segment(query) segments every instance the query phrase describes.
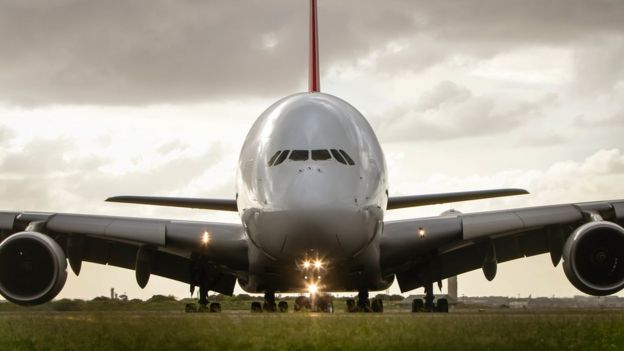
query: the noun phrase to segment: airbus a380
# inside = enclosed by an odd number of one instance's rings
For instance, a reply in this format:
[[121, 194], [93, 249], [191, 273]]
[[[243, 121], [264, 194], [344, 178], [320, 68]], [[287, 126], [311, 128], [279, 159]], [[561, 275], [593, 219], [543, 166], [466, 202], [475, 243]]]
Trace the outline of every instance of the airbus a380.
[[[0, 294], [11, 302], [22, 305], [36, 305], [52, 300], [62, 289], [67, 277], [67, 264], [78, 275], [83, 261], [116, 266], [135, 270], [137, 283], [144, 288], [152, 274], [189, 284], [192, 292], [198, 286], [200, 307], [213, 312], [221, 309], [217, 303], [208, 304], [208, 291], [232, 295], [236, 282], [248, 293], [264, 293], [264, 304], [252, 303], [253, 311], [287, 311], [285, 302], [276, 303], [276, 293], [357, 292], [357, 300], [348, 300], [349, 311], [383, 311], [380, 300], [369, 301], [369, 291], [385, 290], [396, 280], [402, 292], [424, 287], [425, 300], [414, 300], [413, 311], [447, 311], [448, 301], [441, 299], [434, 303], [433, 286], [446, 278], [481, 268], [488, 281], [495, 278], [498, 263], [528, 256], [549, 253], [555, 266], [563, 259], [564, 272], [571, 283], [582, 292], [592, 295], [609, 295], [622, 290], [624, 282], [624, 200], [591, 202], [465, 214], [452, 211], [437, 217], [384, 221], [384, 212], [399, 208], [523, 194], [522, 189], [505, 189], [397, 197], [390, 196], [384, 154], [372, 128], [355, 108], [337, 97], [320, 92], [316, 0], [310, 0], [310, 64], [309, 91], [285, 97], [272, 105], [255, 121], [243, 144], [238, 167], [235, 199], [176, 198], [133, 196], [112, 197], [107, 201], [239, 212], [242, 223], [236, 224], [72, 214], [9, 211], [0, 213]], [[294, 305], [295, 310], [310, 307], [310, 301], [301, 297]], [[327, 310], [330, 303], [318, 298], [316, 309]]]

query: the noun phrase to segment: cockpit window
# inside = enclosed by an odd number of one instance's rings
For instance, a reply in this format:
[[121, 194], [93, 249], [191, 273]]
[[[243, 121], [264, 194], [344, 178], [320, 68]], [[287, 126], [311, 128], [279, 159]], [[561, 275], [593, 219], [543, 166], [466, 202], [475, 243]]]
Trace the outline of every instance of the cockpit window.
[[272, 166], [275, 161], [280, 153], [281, 153], [281, 149], [280, 151], [278, 151], [272, 156], [268, 162], [268, 165], [269, 167]]
[[288, 156], [290, 150], [284, 150], [279, 156], [276, 160], [273, 166], [276, 166], [284, 162]]
[[331, 159], [331, 156], [328, 150], [323, 149], [319, 149], [317, 150], [312, 150], [311, 152], [311, 156], [312, 160], [318, 161], [327, 160]]
[[332, 149], [330, 150], [333, 157], [339, 162], [346, 165], [347, 163], [340, 153], [336, 149]]
[[291, 154], [289, 159], [295, 161], [305, 161], [309, 159], [309, 151], [307, 150], [293, 150]]
[[355, 164], [353, 160], [344, 150], [341, 149], [339, 150], [342, 155], [349, 165], [353, 165]]
[[279, 165], [287, 159], [294, 161], [306, 161], [310, 159], [314, 161], [324, 161], [334, 159], [341, 164], [350, 165], [355, 165], [355, 163], [351, 157], [342, 149], [317, 149], [313, 150], [282, 150], [278, 151], [269, 159], [268, 164], [269, 167]]

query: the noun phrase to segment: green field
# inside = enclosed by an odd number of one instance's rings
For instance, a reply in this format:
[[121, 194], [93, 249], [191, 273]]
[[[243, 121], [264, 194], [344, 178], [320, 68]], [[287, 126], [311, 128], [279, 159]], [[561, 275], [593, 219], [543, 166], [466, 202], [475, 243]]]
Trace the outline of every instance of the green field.
[[260, 350], [375, 350], [379, 349], [408, 350], [624, 350], [624, 314], [616, 311], [516, 312], [462, 312], [446, 314], [414, 314], [402, 312], [393, 312], [381, 314], [323, 314], [313, 313], [253, 314], [241, 311], [232, 311], [219, 314], [200, 313], [190, 314], [169, 311], [151, 312], [67, 312], [38, 311], [34, 312], [0, 312], [0, 350], [227, 350], [231, 349]]

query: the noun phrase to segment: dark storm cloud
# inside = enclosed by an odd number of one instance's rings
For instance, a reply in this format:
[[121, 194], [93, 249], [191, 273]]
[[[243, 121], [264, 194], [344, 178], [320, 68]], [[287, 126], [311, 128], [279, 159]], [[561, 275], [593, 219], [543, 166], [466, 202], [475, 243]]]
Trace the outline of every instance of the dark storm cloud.
[[[110, 1], [46, 0], [5, 0], [0, 2], [0, 101], [25, 105], [64, 103], [75, 104], [139, 104], [198, 101], [246, 96], [278, 96], [294, 91], [303, 86], [307, 61], [307, 1], [274, 0], [168, 1], [162, 0]], [[333, 62], [355, 61], [372, 50], [383, 48], [389, 41], [402, 40], [414, 41], [415, 46], [391, 66], [378, 68], [391, 73], [401, 69], [419, 70], [453, 53], [460, 52], [478, 56], [491, 55], [513, 46], [535, 43], [570, 45], [612, 33], [619, 35], [623, 32], [624, 2], [616, 0], [588, 1], [579, 0], [527, 1], [476, 0], [462, 1], [410, 1], [406, 0], [374, 1], [349, 0], [340, 2], [320, 1], [321, 41], [323, 67], [328, 68]]]

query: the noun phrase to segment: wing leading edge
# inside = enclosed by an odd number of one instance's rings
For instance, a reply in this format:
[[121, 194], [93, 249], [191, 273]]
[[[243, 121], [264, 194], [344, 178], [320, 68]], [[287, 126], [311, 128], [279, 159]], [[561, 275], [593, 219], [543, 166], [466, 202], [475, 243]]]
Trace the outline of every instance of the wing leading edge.
[[529, 194], [529, 192], [523, 189], [512, 189], [497, 189], [459, 192], [432, 194], [418, 195], [411, 196], [389, 197], [388, 202], [387, 209], [397, 209], [401, 208], [422, 206], [455, 202], [483, 199], [519, 195]]
[[236, 200], [226, 199], [187, 198], [177, 197], [166, 197], [144, 196], [116, 196], [106, 199], [107, 202], [113, 202], [135, 204], [140, 204], [162, 206], [202, 209], [238, 212]]

